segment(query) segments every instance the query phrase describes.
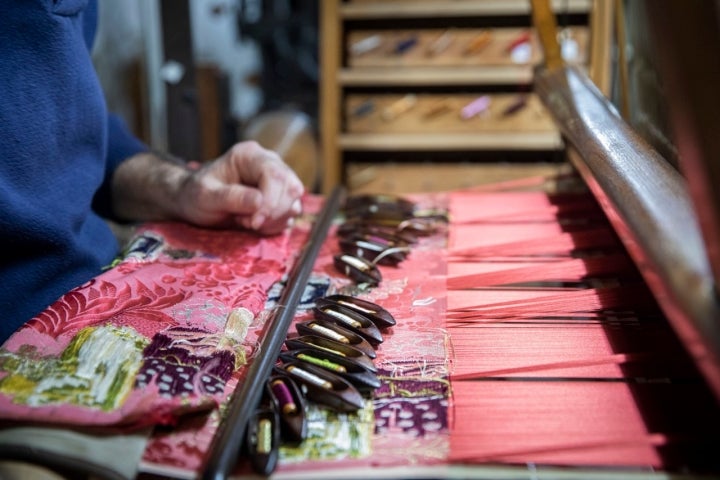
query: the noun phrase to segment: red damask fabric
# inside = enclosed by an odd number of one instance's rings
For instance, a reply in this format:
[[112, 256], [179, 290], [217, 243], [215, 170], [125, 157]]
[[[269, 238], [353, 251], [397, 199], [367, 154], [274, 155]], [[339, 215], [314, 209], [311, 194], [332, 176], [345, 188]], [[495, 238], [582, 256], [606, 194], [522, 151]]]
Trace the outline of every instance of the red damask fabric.
[[290, 257], [290, 232], [274, 237], [261, 237], [248, 232], [205, 230], [174, 223], [144, 225], [117, 264], [89, 282], [69, 292], [17, 331], [4, 345], [0, 353], [0, 418], [57, 424], [135, 427], [151, 424], [172, 424], [180, 414], [193, 410], [215, 408], [232, 390], [231, 377], [240, 375], [257, 342], [260, 328], [255, 318], [264, 308], [268, 290], [285, 275]]

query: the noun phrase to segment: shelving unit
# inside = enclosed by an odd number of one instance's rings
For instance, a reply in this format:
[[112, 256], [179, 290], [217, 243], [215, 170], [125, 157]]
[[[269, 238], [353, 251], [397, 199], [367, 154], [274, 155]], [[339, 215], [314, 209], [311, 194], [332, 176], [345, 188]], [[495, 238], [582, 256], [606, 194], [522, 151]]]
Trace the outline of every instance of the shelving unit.
[[[355, 190], [394, 193], [416, 189], [433, 190], [463, 187], [470, 176], [482, 181], [484, 171], [495, 172], [487, 177], [498, 178], [498, 163], [506, 164], [509, 177], [522, 168], [531, 174], [544, 174], [561, 167], [553, 164], [563, 147], [561, 135], [532, 91], [533, 68], [541, 61], [541, 50], [532, 26], [530, 0], [384, 0], [329, 0], [321, 3], [321, 125], [323, 168], [322, 190], [327, 193], [340, 182]], [[565, 60], [586, 67], [598, 85], [608, 87], [609, 0], [563, 0], [552, 3], [562, 29]], [[413, 170], [429, 179], [423, 182], [409, 181]], [[386, 174], [396, 176], [392, 182], [385, 181]], [[458, 172], [464, 172], [456, 182], [452, 180]]]

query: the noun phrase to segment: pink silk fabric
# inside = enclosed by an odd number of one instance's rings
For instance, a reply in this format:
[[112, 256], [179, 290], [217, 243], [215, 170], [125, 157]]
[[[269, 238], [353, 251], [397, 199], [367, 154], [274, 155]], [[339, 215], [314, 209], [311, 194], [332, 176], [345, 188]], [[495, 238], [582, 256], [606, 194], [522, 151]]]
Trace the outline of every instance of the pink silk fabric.
[[[19, 372], [0, 371], [0, 418], [77, 426], [118, 426], [134, 428], [150, 424], [173, 424], [179, 415], [190, 410], [214, 408], [228, 396], [243, 369], [235, 371], [233, 363], [241, 355], [250, 357], [258, 339], [259, 329], [249, 328], [240, 346], [223, 337], [226, 320], [231, 310], [240, 308], [250, 320], [263, 310], [269, 288], [283, 276], [292, 257], [289, 250], [290, 233], [275, 237], [261, 237], [248, 232], [205, 230], [174, 223], [144, 225], [137, 235], [151, 238], [155, 246], [152, 252], [143, 252], [127, 257], [118, 264], [85, 284], [69, 292], [17, 331], [2, 347], [6, 352], [40, 369], [33, 374], [44, 378], [67, 375], [68, 361], [62, 362], [79, 334], [93, 328], [129, 329], [134, 340], [144, 344], [142, 366], [137, 375], [144, 374], [145, 382], [139, 382], [122, 398], [116, 399], [114, 409], [96, 403], [18, 401], [18, 395], [8, 395], [8, 391], [22, 392], [10, 376]], [[163, 375], [177, 376], [172, 380], [161, 382]], [[72, 370], [70, 377], [75, 379], [79, 376]], [[170, 372], [171, 364], [180, 372]], [[3, 367], [15, 365], [7, 360]], [[80, 351], [79, 358], [89, 354]]]

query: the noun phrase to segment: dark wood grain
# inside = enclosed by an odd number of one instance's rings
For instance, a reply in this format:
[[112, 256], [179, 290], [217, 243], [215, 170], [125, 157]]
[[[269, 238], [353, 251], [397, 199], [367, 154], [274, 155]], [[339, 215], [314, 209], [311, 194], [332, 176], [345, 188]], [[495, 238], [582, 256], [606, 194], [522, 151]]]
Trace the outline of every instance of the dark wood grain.
[[569, 157], [601, 204], [677, 333], [707, 379], [716, 396], [720, 400], [720, 309], [707, 253], [686, 184], [682, 176], [623, 121], [612, 106], [583, 73], [571, 67], [552, 69], [538, 68], [535, 79], [536, 90], [552, 114], [568, 144]]
[[246, 429], [252, 415], [260, 403], [265, 384], [271, 373], [288, 333], [317, 257], [333, 220], [345, 198], [345, 190], [338, 185], [327, 198], [322, 210], [318, 215], [308, 237], [308, 241], [301, 251], [288, 276], [287, 282], [262, 334], [262, 341], [243, 381], [230, 398], [221, 422], [211, 444], [205, 464], [200, 476], [203, 480], [225, 480], [236, 466], [241, 450]]
[[657, 8], [657, 4], [646, 0], [642, 4], [647, 17], [659, 72], [667, 94], [666, 98], [669, 108], [669, 120], [678, 152], [680, 169], [688, 182], [689, 190], [704, 239], [714, 277], [720, 280], [720, 88], [720, 2], [709, 0], [695, 0], [691, 2], [665, 2], [662, 8]]

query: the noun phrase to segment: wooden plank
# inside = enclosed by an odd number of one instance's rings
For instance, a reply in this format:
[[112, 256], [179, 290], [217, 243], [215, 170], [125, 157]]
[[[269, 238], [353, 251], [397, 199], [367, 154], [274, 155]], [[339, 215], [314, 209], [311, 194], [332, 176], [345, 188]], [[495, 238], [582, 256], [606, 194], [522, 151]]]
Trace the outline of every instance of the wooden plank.
[[590, 48], [589, 75], [592, 81], [606, 97], [610, 96], [612, 68], [612, 30], [613, 9], [612, 0], [594, 0], [593, 5], [590, 22], [590, 29], [591, 33], [589, 50]]
[[225, 147], [222, 142], [222, 135], [224, 127], [223, 120], [228, 117], [227, 107], [228, 103], [223, 86], [222, 74], [218, 67], [210, 65], [201, 65], [196, 68], [198, 99], [198, 107], [201, 154], [198, 160], [205, 161], [213, 159], [221, 155]]
[[178, 2], [170, 0], [163, 0], [160, 4], [162, 19], [162, 33], [164, 61], [166, 65], [173, 61], [178, 67], [180, 74], [176, 81], [166, 81], [167, 128], [168, 144], [169, 153], [188, 160], [200, 160], [202, 155], [199, 122], [198, 97], [192, 45], [189, 5], [187, 1]]
[[[441, 94], [427, 94], [423, 93], [409, 96], [394, 94], [348, 94], [345, 99], [344, 131], [348, 133], [389, 134], [419, 133], [433, 135], [452, 133], [482, 134], [495, 133], [501, 134], [548, 133], [556, 134], [557, 130], [552, 118], [536, 95], [532, 93], [526, 94], [471, 94], [463, 93]], [[460, 115], [465, 109], [470, 108], [474, 102], [485, 102], [483, 111], [469, 118], [464, 118]], [[407, 111], [399, 112], [391, 118], [387, 116], [397, 106], [405, 102], [409, 97], [414, 101]], [[509, 109], [517, 108], [519, 102], [526, 102], [518, 109], [508, 113]], [[363, 112], [368, 106], [372, 106], [372, 111]], [[356, 114], [359, 110], [363, 114]]]
[[481, 163], [469, 161], [465, 163], [403, 163], [349, 162], [347, 168], [347, 182], [350, 193], [377, 193], [396, 194], [447, 191], [469, 188], [530, 177], [549, 177], [569, 171], [569, 164], [537, 163]]
[[558, 39], [558, 30], [555, 16], [550, 4], [549, 0], [531, 0], [532, 8], [533, 23], [541, 43], [543, 51], [543, 62], [546, 69], [553, 69], [561, 67], [564, 63], [561, 53], [560, 45]]
[[342, 47], [342, 29], [339, 14], [338, 0], [326, 0], [321, 3], [320, 20], [320, 64], [321, 68], [320, 77], [320, 107], [319, 116], [322, 158], [321, 192], [326, 194], [332, 191], [341, 182], [342, 161], [337, 141], [340, 129], [339, 121], [341, 117], [340, 104], [341, 89], [338, 80], [338, 73], [341, 63]]
[[[543, 53], [538, 36], [531, 28], [503, 27], [501, 28], [423, 29], [396, 29], [379, 32], [375, 30], [359, 29], [348, 32], [348, 66], [357, 68], [378, 67], [400, 67], [404, 69], [419, 67], [441, 68], [446, 67], [474, 67], [480, 71], [498, 67], [533, 67], [542, 61]], [[564, 39], [573, 40], [577, 53], [572, 59], [566, 59], [572, 63], [585, 64], [588, 58], [588, 40], [590, 35], [589, 28], [582, 26], [563, 28]], [[360, 50], [354, 53], [353, 45], [362, 45], [370, 39], [378, 42], [376, 47], [369, 51]], [[513, 55], [513, 49], [522, 39], [530, 48], [524, 51], [530, 55]], [[397, 53], [397, 46], [409, 40], [415, 41], [412, 47]], [[441, 39], [446, 47], [439, 53], [434, 54], [432, 49]], [[482, 47], [473, 51], [472, 46], [479, 38], [483, 38]], [[444, 72], [450, 79], [453, 75], [455, 68], [447, 68]]]
[[[498, 0], [470, 1], [462, 0], [451, 2], [438, 2], [434, 0], [406, 1], [355, 1], [344, 4], [341, 11], [342, 17], [346, 19], [405, 18], [473, 16], [522, 15], [530, 14], [530, 3], [526, 0]], [[553, 0], [552, 5], [557, 12], [578, 13], [586, 13], [590, 8], [591, 0]]]
[[529, 84], [532, 80], [532, 67], [527, 65], [518, 66], [476, 67], [440, 67], [436, 68], [430, 67], [387, 68], [383, 67], [355, 69], [344, 69], [339, 72], [338, 80], [344, 86], [360, 87], [367, 86], [449, 86], [504, 84]]
[[670, 120], [679, 154], [680, 169], [686, 177], [716, 283], [716, 291], [720, 291], [718, 284], [720, 277], [720, 174], [720, 116], [717, 111], [720, 106], [720, 25], [720, 4], [715, 1], [702, 0], [681, 5], [671, 5], [666, 9], [656, 9], [652, 3], [645, 2], [644, 8], [647, 12], [657, 52], [659, 70], [668, 95], [667, 100], [670, 107]]
[[509, 150], [513, 151], [554, 150], [560, 150], [563, 145], [559, 132], [545, 132], [535, 133], [529, 132], [515, 133], [511, 132], [499, 133], [495, 132], [484, 134], [475, 133], [471, 134], [463, 133], [454, 134], [450, 133], [440, 134], [417, 133], [413, 134], [345, 134], [340, 136], [340, 144], [344, 149], [362, 151], [453, 151], [476, 150]]

